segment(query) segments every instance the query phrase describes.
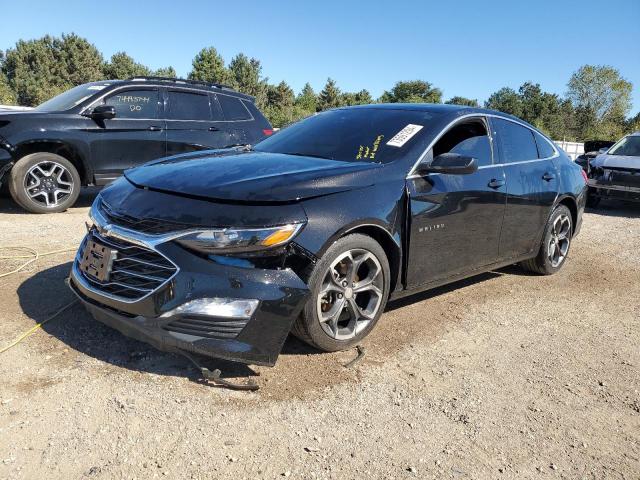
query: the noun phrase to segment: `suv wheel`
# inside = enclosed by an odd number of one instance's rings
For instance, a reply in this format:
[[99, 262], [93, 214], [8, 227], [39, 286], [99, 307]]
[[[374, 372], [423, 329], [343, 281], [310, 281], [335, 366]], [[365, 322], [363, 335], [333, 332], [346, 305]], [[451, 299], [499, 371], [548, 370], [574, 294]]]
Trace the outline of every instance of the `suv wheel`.
[[333, 244], [317, 264], [311, 274], [309, 284], [311, 295], [301, 315], [296, 321], [292, 331], [298, 338], [323, 351], [336, 351], [348, 348], [360, 342], [374, 327], [383, 312], [389, 294], [390, 282], [390, 271], [388, 261], [383, 249], [376, 241], [365, 235], [353, 234], [342, 238]]
[[570, 248], [573, 231], [572, 218], [569, 210], [565, 205], [560, 205], [555, 208], [546, 225], [545, 232], [539, 252], [535, 258], [520, 263], [526, 270], [545, 275], [549, 275], [555, 273], [564, 265]]
[[14, 200], [25, 209], [34, 213], [54, 213], [64, 211], [75, 203], [80, 192], [81, 180], [76, 168], [65, 158], [55, 154], [42, 152], [27, 155], [19, 160], [12, 169], [9, 184], [10, 193]]

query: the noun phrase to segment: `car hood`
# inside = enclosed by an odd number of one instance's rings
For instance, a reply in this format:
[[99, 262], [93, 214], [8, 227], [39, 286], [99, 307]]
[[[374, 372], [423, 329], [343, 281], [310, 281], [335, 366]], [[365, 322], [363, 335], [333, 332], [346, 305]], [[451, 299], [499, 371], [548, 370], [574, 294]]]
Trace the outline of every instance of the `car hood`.
[[234, 149], [201, 152], [164, 158], [125, 172], [126, 178], [136, 186], [169, 193], [221, 201], [252, 203], [287, 203], [373, 185], [376, 176], [384, 165], [372, 163], [354, 163], [309, 157], [251, 151], [239, 151]]
[[0, 109], [0, 120], [17, 120], [27, 118], [37, 118], [46, 115], [46, 112], [42, 112], [30, 110], [4, 110]]
[[592, 166], [599, 168], [608, 168], [634, 170], [640, 170], [640, 157], [636, 156], [627, 156], [617, 155], [599, 154], [592, 162]]

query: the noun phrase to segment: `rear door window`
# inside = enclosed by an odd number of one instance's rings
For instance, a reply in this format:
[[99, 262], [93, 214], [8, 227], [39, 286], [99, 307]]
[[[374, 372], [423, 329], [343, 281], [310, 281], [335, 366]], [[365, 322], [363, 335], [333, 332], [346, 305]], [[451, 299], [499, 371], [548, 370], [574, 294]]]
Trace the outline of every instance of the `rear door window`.
[[538, 159], [538, 152], [532, 130], [514, 122], [497, 118], [492, 119], [495, 125], [496, 130], [502, 151], [503, 159], [504, 163], [512, 163], [522, 161]]
[[209, 101], [209, 97], [206, 93], [202, 94], [176, 91], [168, 91], [168, 100], [167, 119], [180, 120], [211, 120], [211, 114]]
[[222, 110], [215, 94], [210, 94], [211, 113], [213, 121], [224, 121], [224, 116]]
[[545, 158], [549, 158], [555, 155], [555, 150], [550, 144], [543, 136], [536, 132], [534, 132], [536, 142], [538, 151], [538, 158], [544, 159]]
[[248, 120], [252, 119], [251, 115], [240, 99], [226, 95], [220, 94], [217, 97], [220, 104], [226, 120], [231, 121]]
[[110, 105], [114, 107], [116, 111], [116, 118], [143, 119], [153, 119], [158, 118], [158, 109], [159, 91], [155, 89], [153, 90], [129, 90], [119, 91], [109, 96], [105, 100], [105, 105]]

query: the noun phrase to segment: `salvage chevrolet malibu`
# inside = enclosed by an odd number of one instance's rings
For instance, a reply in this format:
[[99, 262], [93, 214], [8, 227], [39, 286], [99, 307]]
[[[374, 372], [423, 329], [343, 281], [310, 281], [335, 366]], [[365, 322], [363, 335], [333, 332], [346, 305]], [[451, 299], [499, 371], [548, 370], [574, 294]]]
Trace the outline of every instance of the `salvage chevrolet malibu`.
[[393, 104], [352, 107], [328, 111], [305, 119], [250, 147], [192, 153], [165, 158], [128, 171], [96, 198], [91, 210], [91, 225], [74, 261], [69, 284], [95, 318], [125, 333], [167, 351], [185, 351], [254, 364], [273, 365], [289, 332], [322, 351], [335, 351], [355, 345], [371, 332], [383, 313], [386, 301], [514, 263], [541, 274], [553, 274], [565, 264], [572, 240], [579, 230], [586, 197], [586, 183], [582, 170], [541, 133], [516, 118], [493, 111], [446, 105]]

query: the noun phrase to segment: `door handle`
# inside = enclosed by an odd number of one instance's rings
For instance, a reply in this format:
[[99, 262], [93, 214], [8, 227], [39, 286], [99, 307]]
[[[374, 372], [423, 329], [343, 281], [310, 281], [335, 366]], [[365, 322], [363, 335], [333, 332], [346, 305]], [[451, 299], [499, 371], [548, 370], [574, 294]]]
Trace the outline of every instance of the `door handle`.
[[542, 176], [542, 179], [548, 182], [554, 179], [556, 177], [548, 172], [544, 172], [546, 173]]
[[505, 180], [499, 179], [493, 179], [488, 183], [488, 187], [495, 189], [499, 188], [505, 185]]
[[211, 132], [215, 132], [220, 131], [220, 129], [214, 126], [212, 126], [207, 129]]
[[154, 125], [150, 126], [149, 126], [148, 130], [151, 131], [161, 131], [162, 129], [162, 128], [158, 126], [152, 126]]

